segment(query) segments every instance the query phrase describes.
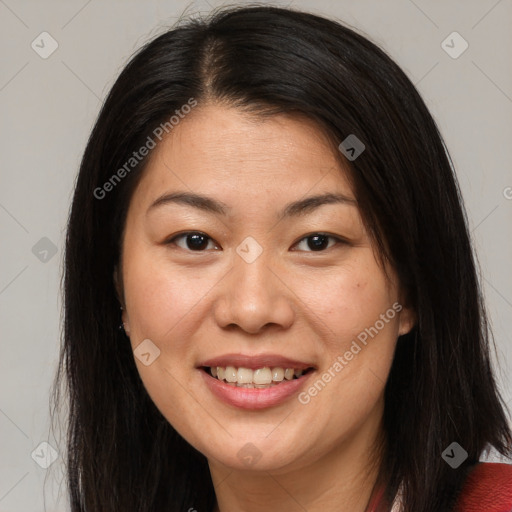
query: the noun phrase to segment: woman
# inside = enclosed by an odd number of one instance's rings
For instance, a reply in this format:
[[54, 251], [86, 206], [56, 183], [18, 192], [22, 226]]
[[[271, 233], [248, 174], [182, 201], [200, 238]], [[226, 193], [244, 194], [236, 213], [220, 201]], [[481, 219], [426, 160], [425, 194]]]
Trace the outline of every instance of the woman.
[[189, 21], [151, 41], [132, 58], [109, 93], [86, 148], [76, 185], [67, 234], [65, 281], [65, 327], [58, 382], [65, 378], [69, 388], [68, 484], [72, 511], [199, 511], [322, 510], [434, 512], [457, 510], [511, 510], [511, 466], [477, 463], [484, 450], [492, 447], [505, 456], [512, 452], [512, 435], [489, 362], [489, 335], [460, 193], [447, 151], [433, 119], [411, 82], [384, 52], [349, 28], [317, 16], [273, 6], [223, 9], [204, 21]]

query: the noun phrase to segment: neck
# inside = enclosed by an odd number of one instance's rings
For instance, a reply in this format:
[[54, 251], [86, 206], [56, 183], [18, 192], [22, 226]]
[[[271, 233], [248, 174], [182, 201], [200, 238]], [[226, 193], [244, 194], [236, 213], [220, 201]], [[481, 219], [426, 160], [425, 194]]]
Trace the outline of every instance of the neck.
[[248, 512], [268, 512], [268, 510], [306, 510], [310, 512], [350, 512], [370, 512], [368, 507], [378, 490], [380, 483], [376, 485], [380, 459], [375, 452], [376, 441], [381, 431], [380, 415], [378, 420], [364, 424], [348, 439], [340, 442], [338, 446], [317, 458], [310, 457], [308, 462], [295, 461], [293, 469], [289, 467], [266, 471], [246, 470], [234, 470], [221, 465], [217, 462], [209, 461], [210, 469], [216, 493], [217, 502], [213, 512], [231, 512], [237, 510]]

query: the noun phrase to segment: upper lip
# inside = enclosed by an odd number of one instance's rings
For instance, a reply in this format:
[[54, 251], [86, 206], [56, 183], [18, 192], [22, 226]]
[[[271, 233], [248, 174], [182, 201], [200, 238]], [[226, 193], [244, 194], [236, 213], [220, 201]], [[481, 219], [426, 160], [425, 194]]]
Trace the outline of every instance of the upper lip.
[[233, 354], [224, 354], [201, 362], [197, 367], [224, 367], [231, 366], [239, 368], [241, 367], [251, 369], [256, 369], [266, 367], [277, 367], [299, 369], [304, 370], [308, 368], [314, 368], [313, 364], [308, 363], [296, 360], [279, 355], [273, 354], [259, 354], [255, 355]]

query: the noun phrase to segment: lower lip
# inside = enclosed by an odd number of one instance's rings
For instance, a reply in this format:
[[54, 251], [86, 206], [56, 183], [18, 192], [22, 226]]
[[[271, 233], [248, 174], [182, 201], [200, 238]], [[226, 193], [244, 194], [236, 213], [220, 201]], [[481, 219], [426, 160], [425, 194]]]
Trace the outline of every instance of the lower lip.
[[214, 395], [223, 401], [233, 406], [243, 409], [262, 409], [278, 405], [282, 403], [301, 389], [315, 371], [310, 371], [299, 378], [287, 381], [283, 381], [277, 385], [267, 388], [247, 388], [229, 385], [222, 381], [209, 375], [205, 370], [199, 369], [207, 386]]

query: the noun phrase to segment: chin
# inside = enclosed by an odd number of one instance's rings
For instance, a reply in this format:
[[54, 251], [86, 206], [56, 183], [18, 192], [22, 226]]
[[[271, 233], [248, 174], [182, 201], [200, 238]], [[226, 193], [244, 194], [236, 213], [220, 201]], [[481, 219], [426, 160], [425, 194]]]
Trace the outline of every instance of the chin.
[[[286, 440], [267, 437], [269, 430], [265, 428], [265, 432], [257, 436], [234, 436], [225, 444], [213, 447], [209, 446], [207, 450], [200, 450], [208, 459], [211, 464], [219, 463], [228, 468], [238, 471], [270, 471], [274, 472], [290, 468], [302, 457], [304, 449], [304, 443], [299, 440], [290, 439]], [[299, 446], [302, 452], [296, 451]]]

